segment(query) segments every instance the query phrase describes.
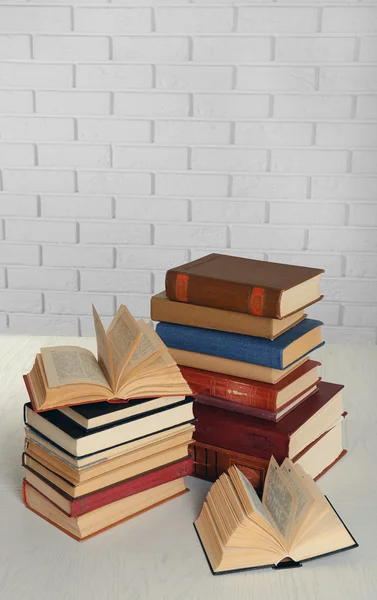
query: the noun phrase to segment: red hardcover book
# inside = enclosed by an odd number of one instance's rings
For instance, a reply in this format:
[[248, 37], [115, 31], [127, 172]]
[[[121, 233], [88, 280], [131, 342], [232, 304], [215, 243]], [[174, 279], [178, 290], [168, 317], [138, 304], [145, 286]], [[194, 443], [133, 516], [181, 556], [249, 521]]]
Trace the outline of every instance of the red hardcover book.
[[75, 517], [122, 499], [185, 476], [191, 475], [193, 470], [193, 461], [191, 456], [187, 456], [185, 459], [171, 463], [162, 467], [124, 481], [112, 486], [76, 499], [71, 498], [70, 496], [28, 468], [25, 469], [26, 473], [25, 482], [35, 488], [57, 506], [65, 513], [70, 516]]
[[[306, 390], [318, 383], [317, 368], [321, 363], [312, 360], [308, 360], [274, 385], [262, 382], [183, 366], [179, 366], [182, 374], [191, 388], [194, 394], [219, 397], [238, 404], [275, 412], [280, 409], [288, 403], [293, 401]], [[289, 400], [281, 402], [280, 398], [284, 395]]]
[[[286, 457], [292, 458], [316, 438], [330, 428], [334, 422], [343, 412], [342, 398], [340, 393], [344, 386], [325, 382], [320, 382], [316, 393], [277, 423], [216, 408], [199, 403], [194, 403], [194, 414], [197, 420], [194, 436], [196, 441], [259, 457], [268, 459], [273, 455], [278, 462]], [[296, 435], [299, 430], [301, 435]]]

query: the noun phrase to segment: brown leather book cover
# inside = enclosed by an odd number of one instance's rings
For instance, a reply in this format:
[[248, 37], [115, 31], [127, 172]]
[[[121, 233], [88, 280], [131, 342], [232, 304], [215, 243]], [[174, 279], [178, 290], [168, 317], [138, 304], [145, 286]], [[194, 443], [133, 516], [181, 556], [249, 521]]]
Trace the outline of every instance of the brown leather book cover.
[[[171, 300], [261, 316], [281, 319], [280, 310], [281, 293], [324, 273], [321, 269], [275, 263], [213, 253], [195, 261], [190, 262], [167, 271], [165, 284], [167, 297]], [[314, 302], [321, 299], [317, 297]]]
[[165, 322], [209, 329], [259, 337], [273, 340], [306, 318], [306, 314], [302, 310], [282, 319], [275, 319], [237, 312], [169, 300], [165, 292], [152, 296], [151, 301], [151, 320]]

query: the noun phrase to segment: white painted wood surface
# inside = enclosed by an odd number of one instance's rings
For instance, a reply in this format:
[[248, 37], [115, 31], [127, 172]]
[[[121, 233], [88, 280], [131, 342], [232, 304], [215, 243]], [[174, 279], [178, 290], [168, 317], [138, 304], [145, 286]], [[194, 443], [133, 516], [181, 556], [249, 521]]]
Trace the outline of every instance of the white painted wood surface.
[[300, 569], [278, 572], [266, 570], [212, 577], [192, 525], [199, 511], [209, 485], [193, 478], [186, 478], [190, 493], [159, 507], [83, 543], [76, 542], [26, 509], [21, 500], [23, 431], [22, 406], [28, 400], [21, 375], [30, 369], [36, 352], [44, 345], [73, 344], [95, 349], [94, 340], [88, 338], [30, 337], [0, 337], [0, 600], [249, 600], [375, 600], [377, 596], [377, 468], [377, 348], [372, 346], [326, 346], [314, 356], [323, 361], [322, 374], [326, 380], [345, 383], [345, 405], [349, 413], [346, 423], [346, 457], [319, 481], [319, 486], [332, 502], [360, 545], [358, 549], [306, 564]]

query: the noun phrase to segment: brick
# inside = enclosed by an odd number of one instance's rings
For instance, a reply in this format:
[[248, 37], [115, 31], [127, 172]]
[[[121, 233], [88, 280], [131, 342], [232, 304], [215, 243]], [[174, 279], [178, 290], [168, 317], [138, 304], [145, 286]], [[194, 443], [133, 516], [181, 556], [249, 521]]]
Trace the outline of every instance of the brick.
[[368, 298], [368, 302], [377, 302], [377, 281], [373, 281], [352, 279], [339, 278], [337, 279], [325, 278], [322, 282], [323, 293], [328, 300], [336, 301], [359, 302], [364, 298]]
[[139, 62], [147, 62], [157, 64], [161, 62], [166, 62], [171, 63], [189, 61], [189, 39], [186, 37], [177, 37], [147, 36], [141, 37], [135, 36], [113, 37], [113, 59], [116, 61]]
[[85, 246], [81, 244], [79, 245], [66, 246], [60, 245], [47, 245], [43, 246], [43, 264], [47, 266], [58, 267], [110, 268], [114, 268], [114, 251], [112, 247], [94, 246]]
[[121, 194], [125, 192], [132, 194], [148, 195], [151, 191], [151, 177], [149, 173], [132, 173], [124, 171], [80, 171], [78, 174], [78, 191], [84, 193], [93, 194], [91, 193], [108, 194]]
[[267, 37], [260, 37], [256, 38], [245, 36], [210, 37], [200, 36], [193, 39], [193, 61], [213, 63], [236, 63], [268, 62], [271, 57], [271, 40]]
[[296, 250], [300, 250], [304, 248], [305, 230], [296, 228], [276, 227], [266, 225], [257, 227], [238, 225], [231, 226], [231, 247], [264, 250], [274, 250], [279, 249]]
[[151, 223], [160, 221], [167, 222], [178, 222], [187, 221], [188, 217], [188, 202], [184, 200], [158, 198], [154, 196], [147, 198], [116, 198], [116, 217], [122, 219], [141, 221], [147, 221]]
[[6, 265], [31, 265], [36, 266], [40, 264], [40, 247], [36, 245], [21, 243], [22, 244], [2, 242], [4, 243], [0, 243], [0, 263]]
[[24, 113], [33, 112], [33, 94], [31, 91], [19, 90], [0, 90], [0, 103], [1, 109], [4, 114], [8, 113], [9, 114]]
[[358, 118], [368, 118], [377, 119], [377, 95], [362, 95], [357, 97], [356, 116]]
[[54, 35], [48, 35], [38, 36], [34, 36], [34, 58], [38, 59], [71, 61], [76, 62], [81, 60], [84, 61], [108, 60], [110, 57], [110, 50], [108, 37], [103, 36], [91, 37], [87, 36], [69, 35], [60, 36]]
[[155, 177], [156, 194], [162, 196], [164, 195], [168, 196], [187, 197], [191, 196], [210, 197], [223, 197], [227, 195], [228, 183], [228, 176], [221, 174], [205, 174], [185, 172], [186, 173], [157, 173]]
[[335, 151], [314, 149], [310, 150], [303, 149], [289, 150], [280, 150], [272, 150], [271, 161], [271, 171], [285, 173], [343, 173], [347, 171], [348, 165], [348, 151]]
[[10, 32], [15, 31], [20, 32], [25, 31], [26, 33], [35, 32], [69, 32], [71, 28], [70, 7], [53, 7], [45, 6], [41, 7], [33, 6], [2, 6], [0, 9], [0, 20], [2, 32]]
[[43, 310], [42, 294], [38, 292], [17, 292], [9, 290], [0, 292], [0, 311], [9, 312], [41, 313]]
[[249, 94], [245, 93], [241, 94], [233, 91], [229, 93], [194, 93], [194, 101], [193, 113], [195, 117], [228, 118], [254, 118], [258, 117], [263, 118], [269, 116], [269, 96], [266, 94]]
[[61, 144], [57, 143], [51, 144], [38, 144], [38, 164], [42, 166], [77, 167], [109, 167], [111, 162], [110, 145], [105, 145], [81, 144], [76, 142], [72, 144]]
[[231, 66], [185, 65], [174, 66], [166, 65], [157, 65], [156, 70], [156, 85], [157, 89], [179, 90], [191, 90], [195, 91], [206, 90], [230, 90], [232, 87], [232, 77], [233, 69]]
[[70, 196], [64, 195], [46, 196], [42, 196], [41, 201], [41, 213], [42, 217], [62, 218], [112, 218], [112, 201], [111, 197], [104, 197], [92, 195], [86, 196], [75, 194]]
[[236, 90], [271, 91], [314, 91], [316, 88], [316, 73], [314, 67], [288, 66], [240, 66], [237, 70], [237, 79]]
[[266, 150], [228, 147], [230, 148], [213, 148], [208, 147], [204, 148], [192, 148], [192, 170], [222, 171], [221, 172], [227, 171], [234, 172], [238, 171], [245, 172], [261, 172], [266, 171], [268, 158]]
[[313, 63], [352, 62], [354, 59], [356, 38], [324, 37], [285, 37], [276, 39], [276, 62]]
[[352, 114], [353, 101], [351, 96], [327, 95], [317, 93], [314, 95], [292, 95], [286, 94], [282, 95], [276, 94], [274, 97], [274, 117], [281, 118], [323, 119], [332, 118], [349, 118]]
[[128, 292], [151, 293], [151, 277], [149, 272], [132, 270], [133, 271], [109, 270], [81, 270], [81, 287], [83, 291], [116, 292]]
[[364, 37], [360, 39], [359, 60], [361, 62], [377, 62], [377, 37]]
[[75, 7], [74, 14], [74, 29], [78, 32], [86, 32], [91, 34], [98, 33], [106, 34], [113, 33], [119, 33], [123, 35], [151, 32], [152, 24], [152, 17], [150, 8], [139, 8], [135, 7], [129, 8], [106, 7], [102, 8], [93, 8], [95, 7], [86, 8]]
[[168, 120], [164, 121], [160, 120], [155, 123], [155, 143], [172, 144], [229, 144], [231, 132], [230, 123], [192, 120], [181, 121], [177, 120], [171, 121]]
[[377, 67], [371, 66], [350, 65], [350, 66], [320, 67], [319, 90], [330, 91], [343, 91], [347, 92], [362, 91], [377, 91]]
[[287, 33], [300, 31], [300, 33], [313, 32], [317, 32], [317, 9], [309, 7], [302, 7], [298, 6], [292, 7], [281, 7], [277, 6], [271, 7], [262, 7], [254, 6], [252, 7], [240, 7], [238, 19], [238, 31], [243, 32], [263, 34], [269, 33], [273, 34], [280, 33]]
[[237, 197], [262, 199], [266, 198], [289, 199], [301, 199], [306, 197], [307, 181], [306, 177], [293, 176], [287, 177], [276, 175], [233, 175], [233, 196]]
[[29, 62], [4, 62], [0, 64], [0, 84], [4, 87], [21, 87], [32, 88], [45, 86], [47, 81], [50, 89], [59, 89], [72, 87], [73, 81], [73, 71], [71, 65], [46, 63], [44, 64]]
[[323, 229], [316, 228], [309, 231], [309, 244], [308, 248], [311, 250], [319, 250], [338, 251], [343, 252], [347, 251], [366, 252], [372, 252], [377, 251], [377, 233], [376, 229], [358, 228], [360, 229], [342, 228], [333, 229], [329, 228]]
[[334, 33], [350, 33], [354, 34], [361, 33], [373, 33], [377, 32], [377, 12], [376, 7], [364, 7], [360, 6], [354, 7], [341, 6], [339, 7], [324, 7], [322, 18], [322, 31]]
[[[93, 317], [88, 317], [82, 316], [79, 318], [80, 324], [80, 330], [81, 336], [85, 337], [89, 337], [91, 338], [95, 337], [95, 330], [94, 326]], [[101, 320], [106, 330], [110, 325], [113, 317], [102, 317], [101, 315]]]
[[377, 181], [376, 177], [355, 176], [351, 176], [327, 177], [314, 176], [312, 179], [312, 198], [337, 199], [351, 199], [360, 198], [374, 200], [375, 196]]
[[149, 244], [151, 240], [150, 224], [140, 224], [124, 222], [98, 222], [80, 222], [80, 239], [82, 243], [113, 244], [123, 244], [142, 245]]
[[115, 146], [113, 150], [113, 162], [115, 168], [120, 168], [148, 170], [163, 170], [168, 167], [171, 169], [183, 170], [187, 168], [188, 160], [188, 152], [187, 148], [177, 148], [161, 147], [153, 145], [147, 146]]
[[325, 276], [342, 276], [342, 255], [330, 254], [311, 253], [306, 251], [301, 253], [289, 253], [273, 252], [268, 254], [268, 260], [288, 264], [305, 266], [315, 268], [321, 268], [325, 270]]
[[234, 15], [231, 7], [159, 7], [155, 9], [156, 27], [156, 32], [169, 33], [191, 33], [195, 34], [206, 33], [226, 33], [232, 31]]
[[137, 116], [141, 117], [145, 116], [162, 117], [184, 117], [189, 115], [190, 103], [189, 94], [181, 93], [166, 93], [154, 90], [149, 92], [115, 92], [114, 97], [114, 113], [118, 115]]
[[8, 267], [8, 280], [9, 288], [14, 289], [49, 290], [57, 290], [74, 291], [78, 289], [78, 284], [77, 271], [75, 270], [38, 267], [39, 268]]
[[13, 314], [9, 316], [9, 332], [13, 334], [44, 335], [76, 336], [79, 335], [78, 319], [75, 317], [59, 316], [35, 315]]
[[377, 205], [375, 202], [367, 204], [358, 202], [350, 205], [350, 209], [349, 222], [350, 225], [363, 226], [377, 227]]
[[117, 295], [117, 306], [125, 304], [135, 318], [139, 318], [150, 319], [150, 295], [134, 294], [128, 294], [126, 295]]
[[76, 243], [77, 239], [77, 228], [76, 223], [72, 222], [56, 221], [51, 221], [39, 219], [8, 219], [6, 222], [6, 239], [13, 241], [48, 242]]
[[0, 193], [0, 212], [1, 216], [14, 216], [29, 217], [38, 216], [38, 201], [37, 196], [18, 194], [10, 194]]
[[3, 189], [6, 191], [43, 193], [44, 192], [72, 192], [75, 190], [74, 171], [34, 169], [24, 169], [3, 169]]
[[105, 119], [89, 119], [78, 119], [78, 138], [80, 141], [119, 142], [127, 143], [138, 142], [143, 143], [151, 141], [151, 124], [149, 120], [131, 121], [113, 118]]
[[152, 88], [152, 70], [151, 66], [147, 65], [101, 64], [82, 64], [77, 66], [76, 83], [78, 88], [110, 89], [145, 88]]
[[330, 327], [325, 326], [323, 329], [323, 335], [327, 342], [331, 344], [341, 344], [345, 345], [354, 344], [368, 344], [370, 345], [375, 344], [375, 335], [376, 337], [375, 329], [366, 329], [346, 327]]
[[36, 113], [50, 113], [56, 115], [101, 115], [109, 114], [110, 110], [110, 93], [106, 92], [78, 91], [79, 90], [67, 91], [40, 91], [36, 90]]
[[[117, 249], [117, 267], [123, 269], [141, 269], [150, 270], [159, 269], [166, 270], [179, 264], [183, 264], [189, 260], [187, 250], [183, 249], [175, 249], [173, 254], [171, 248], [159, 248], [155, 246], [147, 247], [126, 247], [124, 246]], [[1, 244], [0, 247], [1, 252]]]
[[102, 294], [70, 293], [44, 292], [45, 308], [46, 313], [64, 314], [73, 315], [88, 315], [92, 316], [92, 303], [96, 308], [97, 312], [101, 315], [108, 315], [112, 316], [114, 313], [114, 296]]
[[35, 164], [35, 153], [33, 144], [9, 143], [0, 143], [0, 164], [3, 166], [31, 166]]
[[0, 314], [0, 331], [4, 333], [8, 333], [9, 332], [8, 325], [8, 316], [5, 314]]
[[301, 202], [279, 202], [271, 203], [270, 208], [270, 222], [278, 224], [307, 225], [337, 225], [346, 224], [347, 210], [346, 205], [341, 203], [317, 202], [310, 202], [305, 201]]
[[192, 201], [192, 221], [196, 222], [223, 223], [263, 223], [265, 220], [266, 209], [265, 208], [265, 203], [250, 201], [245, 202], [232, 199], [228, 201], [210, 200], [196, 200]]
[[5, 288], [7, 284], [6, 275], [6, 269], [2, 267], [1, 269], [0, 267], [0, 288]]
[[358, 305], [354, 304], [352, 305], [345, 305], [344, 310], [344, 325], [348, 326], [365, 327], [376, 327], [377, 319], [377, 307], [369, 305]]
[[338, 146], [342, 147], [375, 146], [377, 145], [377, 124], [355, 123], [320, 123], [317, 125], [316, 144], [319, 146]]
[[346, 276], [350, 277], [359, 278], [359, 277], [376, 278], [377, 280], [377, 254], [346, 254]]
[[[165, 271], [154, 271], [153, 274], [153, 294], [159, 293], [160, 291], [165, 289], [165, 278], [166, 274]], [[207, 252], [203, 253], [207, 255]]]
[[74, 140], [74, 123], [73, 119], [65, 118], [22, 116], [16, 117], [12, 116], [2, 117], [0, 124], [0, 128], [2, 139], [16, 141], [16, 140], [27, 141], [45, 141], [58, 139], [61, 141]]
[[340, 305], [323, 302], [319, 302], [305, 309], [307, 313], [309, 318], [321, 320], [325, 325], [340, 325]]
[[372, 174], [376, 172], [377, 168], [377, 150], [355, 150], [352, 154], [352, 172], [357, 173], [368, 173]]
[[30, 37], [27, 35], [0, 35], [0, 55], [2, 60], [13, 59], [11, 60], [22, 59], [26, 59], [31, 58], [31, 48]]
[[155, 225], [155, 241], [156, 245], [175, 246], [183, 246], [206, 247], [210, 246], [220, 248], [227, 246], [227, 231], [225, 226], [196, 225], [188, 224], [186, 225], [177, 225], [173, 228], [169, 225]]
[[272, 122], [259, 122], [238, 122], [235, 126], [235, 144], [249, 144], [257, 147], [260, 146], [266, 147], [297, 146], [311, 145], [313, 133], [313, 125], [310, 123], [296, 123], [292, 122], [288, 123]]

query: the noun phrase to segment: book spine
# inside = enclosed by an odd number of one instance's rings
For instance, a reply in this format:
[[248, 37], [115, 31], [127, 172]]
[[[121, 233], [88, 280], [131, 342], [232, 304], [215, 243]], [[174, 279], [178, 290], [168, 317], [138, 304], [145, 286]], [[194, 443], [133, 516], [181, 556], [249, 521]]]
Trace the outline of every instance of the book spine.
[[277, 412], [262, 409], [231, 402], [225, 399], [214, 396], [197, 394], [196, 401], [207, 406], [211, 406], [225, 410], [235, 412], [241, 414], [266, 420], [274, 422], [278, 421]]
[[277, 391], [269, 390], [265, 388], [234, 381], [220, 374], [215, 375], [193, 372], [182, 366], [180, 368], [183, 376], [195, 394], [214, 396], [225, 399], [231, 402], [269, 411], [276, 411]]
[[233, 282], [203, 277], [196, 275], [185, 273], [172, 269], [167, 272], [165, 283], [167, 296], [171, 300], [232, 311], [273, 318], [280, 318], [280, 302], [281, 292], [277, 290]]
[[[34, 411], [37, 412], [33, 396], [28, 380], [27, 375], [23, 375], [23, 378], [28, 395]], [[25, 412], [25, 408], [24, 411], [24, 421], [26, 424]]]
[[120, 484], [72, 501], [71, 504], [71, 516], [75, 517], [103, 506], [166, 483], [185, 476], [191, 475], [193, 468], [193, 462], [191, 457], [187, 457], [186, 459], [167, 465], [163, 467], [126, 481]]
[[197, 419], [196, 428], [194, 434], [194, 439], [199, 442], [216, 446], [260, 458], [269, 459], [273, 455], [278, 462], [288, 456], [289, 437], [271, 428], [267, 426], [268, 422], [263, 425], [251, 422], [253, 418], [205, 405], [197, 402], [194, 407], [194, 413]]

